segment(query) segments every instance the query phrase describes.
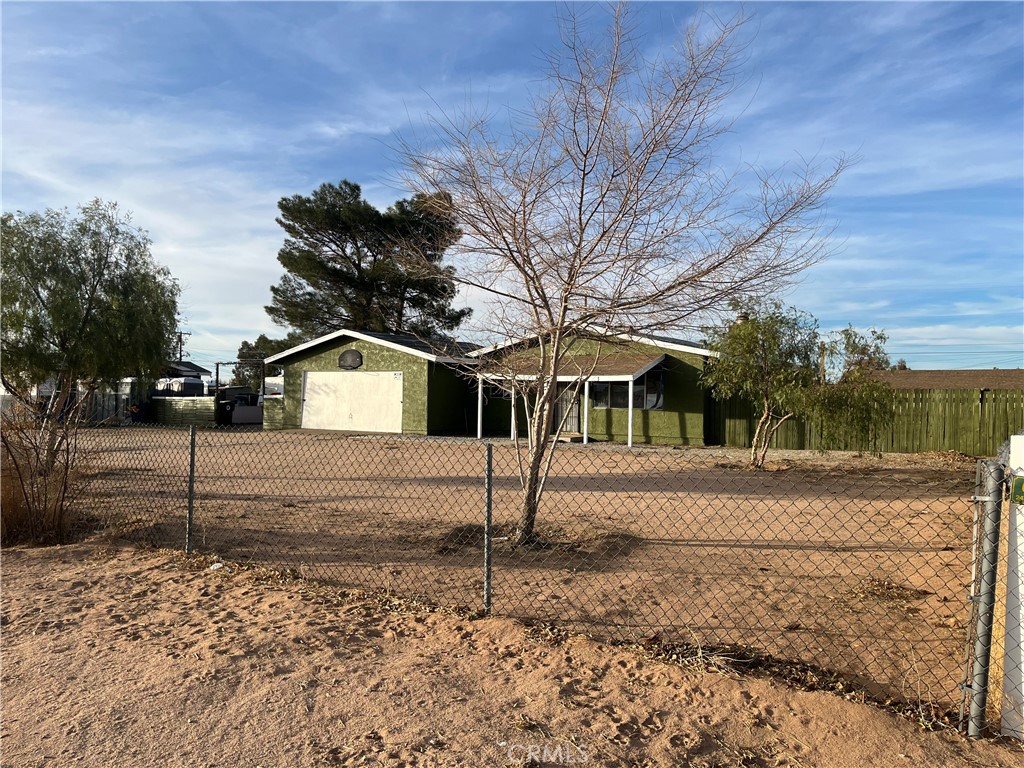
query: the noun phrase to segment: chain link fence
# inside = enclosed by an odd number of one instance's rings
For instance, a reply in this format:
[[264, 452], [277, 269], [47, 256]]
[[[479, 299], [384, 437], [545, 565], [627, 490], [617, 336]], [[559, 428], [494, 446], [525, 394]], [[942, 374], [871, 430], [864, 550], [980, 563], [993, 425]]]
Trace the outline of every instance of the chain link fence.
[[[494, 613], [586, 632], [602, 639], [708, 654], [725, 651], [742, 660], [773, 659], [834, 675], [877, 699], [908, 703], [940, 716], [956, 712], [965, 702], [965, 655], [975, 630], [967, 599], [977, 581], [971, 500], [976, 478], [972, 464], [953, 456], [871, 458], [777, 453], [767, 471], [747, 470], [742, 450], [630, 448], [608, 444], [564, 445], [557, 451], [537, 520], [538, 545], [511, 546], [522, 507], [517, 449], [510, 441], [493, 442], [488, 479], [488, 447], [480, 441], [288, 431], [198, 430], [192, 443], [189, 429], [120, 427], [82, 430], [85, 489], [79, 502], [85, 524], [154, 545], [191, 548], [232, 561], [291, 569], [303, 576], [361, 589], [380, 589], [482, 611], [486, 584]], [[188, 492], [194, 458], [193, 496]]]

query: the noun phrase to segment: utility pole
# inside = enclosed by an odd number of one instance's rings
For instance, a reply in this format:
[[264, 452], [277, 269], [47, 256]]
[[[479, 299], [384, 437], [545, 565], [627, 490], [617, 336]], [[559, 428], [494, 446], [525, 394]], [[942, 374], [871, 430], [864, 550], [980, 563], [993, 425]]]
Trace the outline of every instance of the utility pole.
[[183, 361], [183, 357], [184, 337], [193, 335], [189, 332], [184, 332], [180, 330], [176, 332], [178, 344], [178, 357], [177, 362], [181, 363]]

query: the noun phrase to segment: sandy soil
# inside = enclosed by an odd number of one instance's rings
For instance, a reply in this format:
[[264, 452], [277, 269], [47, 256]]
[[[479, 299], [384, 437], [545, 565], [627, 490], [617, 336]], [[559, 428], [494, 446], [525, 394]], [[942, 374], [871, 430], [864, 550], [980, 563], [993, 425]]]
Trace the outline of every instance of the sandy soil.
[[[970, 579], [972, 461], [955, 455], [862, 457], [841, 453], [774, 452], [767, 472], [747, 471], [744, 451], [724, 449], [629, 449], [612, 445], [568, 446], [558, 454], [539, 519], [540, 533], [551, 545], [542, 551], [509, 550], [500, 538], [514, 526], [518, 510], [516, 458], [507, 440], [494, 447], [494, 613], [579, 629], [606, 639], [698, 644], [706, 648], [732, 645], [837, 671], [878, 697], [931, 702], [946, 713], [959, 707], [968, 611], [964, 598]], [[482, 587], [484, 445], [476, 441], [354, 436], [328, 432], [205, 432], [197, 434], [194, 542], [197, 550], [242, 562], [271, 565], [344, 586], [385, 589], [447, 605], [479, 607]], [[162, 546], [183, 546], [188, 462], [188, 433], [164, 429], [99, 430], [82, 438], [90, 450], [90, 485], [82, 507], [135, 539]]]
[[6, 549], [2, 554], [3, 715], [0, 756], [3, 766], [232, 766], [505, 766], [510, 765], [695, 766], [1023, 766], [1020, 744], [971, 743], [950, 732], [930, 733], [878, 709], [823, 693], [794, 691], [774, 682], [661, 663], [634, 651], [579, 638], [547, 639], [509, 619], [470, 619], [408, 603], [385, 603], [230, 565], [211, 571], [209, 559], [95, 542], [64, 547]]

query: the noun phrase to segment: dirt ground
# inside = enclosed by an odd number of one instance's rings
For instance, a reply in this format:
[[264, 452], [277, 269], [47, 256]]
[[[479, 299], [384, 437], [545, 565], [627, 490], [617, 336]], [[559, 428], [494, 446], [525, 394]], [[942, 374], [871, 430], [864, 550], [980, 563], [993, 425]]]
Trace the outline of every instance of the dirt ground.
[[636, 651], [574, 637], [548, 636], [506, 618], [473, 619], [404, 602], [386, 603], [229, 564], [211, 570], [212, 559], [97, 541], [62, 547], [5, 549], [2, 553], [2, 717], [0, 761], [5, 768], [45, 766], [283, 768], [293, 766], [801, 766], [1023, 766], [1020, 743], [968, 742], [951, 732], [929, 732], [881, 710], [821, 692], [800, 692], [770, 681], [663, 663]]
[[[767, 472], [747, 471], [744, 451], [733, 449], [629, 449], [615, 445], [566, 446], [557, 454], [537, 526], [547, 546], [540, 550], [509, 549], [506, 538], [519, 514], [516, 455], [507, 439], [494, 444], [493, 518], [495, 531], [492, 589], [494, 613], [584, 631], [603, 639], [684, 643], [705, 648], [731, 646], [836, 671], [878, 698], [930, 703], [946, 714], [959, 708], [968, 612], [974, 461], [956, 454], [868, 456], [775, 451]], [[389, 590], [447, 606], [481, 607], [485, 447], [478, 441], [355, 436], [329, 432], [198, 432], [192, 541], [197, 551], [243, 562], [273, 566], [342, 586]], [[81, 438], [90, 452], [89, 483], [82, 508], [135, 540], [168, 547], [184, 546], [187, 509], [188, 433], [177, 429], [98, 430]]]

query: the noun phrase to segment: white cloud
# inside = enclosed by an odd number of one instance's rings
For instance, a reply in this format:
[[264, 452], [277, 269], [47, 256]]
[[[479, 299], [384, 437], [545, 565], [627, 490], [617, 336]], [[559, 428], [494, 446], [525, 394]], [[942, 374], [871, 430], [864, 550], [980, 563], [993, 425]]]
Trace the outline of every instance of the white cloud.
[[886, 331], [890, 338], [890, 347], [933, 347], [937, 345], [956, 346], [1004, 346], [1012, 351], [1015, 346], [1020, 351], [1024, 342], [1024, 324], [1010, 325], [966, 325], [943, 323], [888, 327]]

